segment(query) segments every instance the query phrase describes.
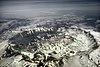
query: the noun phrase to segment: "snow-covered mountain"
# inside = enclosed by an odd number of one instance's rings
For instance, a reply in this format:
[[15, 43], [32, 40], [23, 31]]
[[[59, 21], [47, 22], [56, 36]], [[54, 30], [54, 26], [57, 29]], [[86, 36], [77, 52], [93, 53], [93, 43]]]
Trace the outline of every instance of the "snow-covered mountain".
[[[23, 19], [19, 21], [19, 19], [8, 20], [4, 21], [7, 23], [2, 23], [0, 29], [0, 31], [2, 31], [0, 35], [1, 38], [0, 39], [1, 40], [0, 47], [0, 66], [3, 67], [99, 67], [100, 65], [100, 29], [99, 31], [100, 26], [98, 25], [100, 25], [99, 21], [100, 19], [87, 17], [83, 16], [79, 16], [72, 14], [68, 14], [63, 16], [57, 17], [37, 17], [33, 19], [35, 20], [27, 20]], [[4, 36], [6, 35], [5, 39], [3, 41]], [[5, 30], [6, 29], [8, 30]]]

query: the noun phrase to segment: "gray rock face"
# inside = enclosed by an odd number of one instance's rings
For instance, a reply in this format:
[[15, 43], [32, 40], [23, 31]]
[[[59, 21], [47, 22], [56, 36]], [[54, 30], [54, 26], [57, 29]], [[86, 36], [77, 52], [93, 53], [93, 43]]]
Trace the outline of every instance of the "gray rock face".
[[[29, 31], [25, 31], [16, 35], [13, 37], [9, 39], [9, 45], [6, 49], [4, 54], [2, 56], [0, 62], [1, 67], [5, 66], [10, 67], [43, 67], [95, 67], [99, 66], [99, 62], [98, 58], [95, 62], [95, 58], [97, 56], [98, 54], [96, 56], [95, 55], [93, 55], [93, 54], [98, 47], [98, 44], [96, 40], [93, 35], [89, 32], [88, 32], [83, 29], [68, 27], [67, 24], [64, 24], [63, 26], [63, 23], [59, 25], [55, 24], [51, 24], [49, 28], [44, 25], [41, 25], [36, 27]], [[9, 60], [9, 62], [7, 61], [5, 60]], [[94, 56], [94, 57], [91, 56]]]

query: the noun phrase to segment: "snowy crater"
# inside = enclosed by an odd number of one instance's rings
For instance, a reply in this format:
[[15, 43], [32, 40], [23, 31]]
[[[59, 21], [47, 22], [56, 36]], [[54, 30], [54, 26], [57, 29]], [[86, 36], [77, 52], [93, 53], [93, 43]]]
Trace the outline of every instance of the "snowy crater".
[[[65, 67], [67, 66], [72, 67], [74, 66], [69, 66], [69, 62], [67, 61], [71, 61], [74, 59], [72, 58], [77, 59], [77, 62], [79, 62], [79, 67], [85, 66], [92, 67], [96, 67], [96, 66], [88, 57], [91, 52], [97, 48], [98, 48], [98, 44], [96, 40], [93, 35], [89, 32], [79, 28], [70, 27], [66, 24], [53, 24], [49, 25], [38, 25], [38, 26], [31, 29], [30, 30], [26, 30], [21, 33], [20, 33], [9, 39], [9, 45], [6, 50], [2, 57], [3, 58], [12, 57], [10, 58], [16, 57], [13, 61], [15, 61], [8, 66], [10, 67], [14, 67], [20, 65], [20, 67], [26, 66], [26, 67], [30, 66], [31, 67]], [[89, 61], [88, 64], [84, 63], [80, 63], [85, 60], [86, 62], [86, 60]], [[72, 62], [75, 62], [75, 60], [74, 61]], [[90, 66], [87, 65], [89, 64]], [[16, 59], [17, 58], [17, 61]], [[2, 66], [2, 63], [1, 64]]]

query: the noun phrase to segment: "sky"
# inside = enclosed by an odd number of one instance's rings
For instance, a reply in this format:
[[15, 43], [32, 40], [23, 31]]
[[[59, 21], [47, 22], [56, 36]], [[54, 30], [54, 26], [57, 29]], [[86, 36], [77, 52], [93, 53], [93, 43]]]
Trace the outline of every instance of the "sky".
[[1, 1], [49, 1], [47, 2], [54, 1], [58, 2], [61, 1], [59, 2], [63, 1], [76, 2], [100, 2], [100, 0], [0, 0]]
[[29, 17], [32, 16], [45, 14], [47, 15], [51, 15], [56, 13], [60, 14], [57, 12], [64, 13], [65, 13], [69, 11], [69, 12], [72, 11], [72, 12], [74, 11], [81, 10], [80, 12], [86, 13], [87, 14], [89, 13], [94, 14], [98, 14], [100, 11], [99, 7], [100, 5], [100, 0], [0, 0], [1, 1], [0, 4], [0, 14], [1, 16], [5, 16], [9, 15], [8, 16], [10, 15], [15, 16], [13, 15], [21, 16], [25, 16]]

